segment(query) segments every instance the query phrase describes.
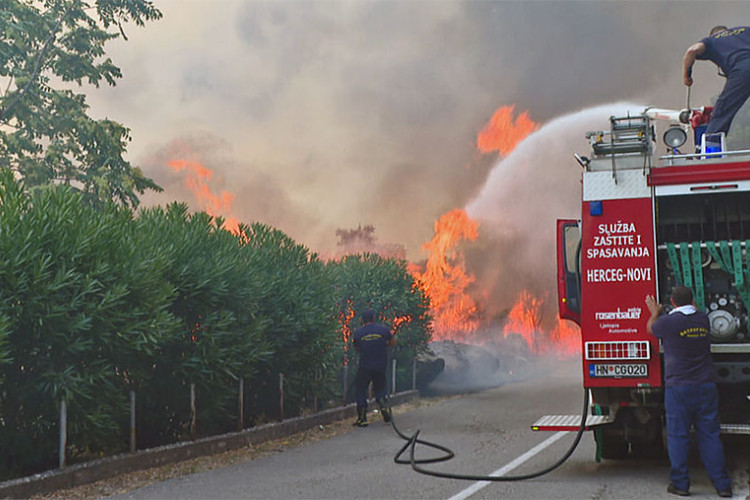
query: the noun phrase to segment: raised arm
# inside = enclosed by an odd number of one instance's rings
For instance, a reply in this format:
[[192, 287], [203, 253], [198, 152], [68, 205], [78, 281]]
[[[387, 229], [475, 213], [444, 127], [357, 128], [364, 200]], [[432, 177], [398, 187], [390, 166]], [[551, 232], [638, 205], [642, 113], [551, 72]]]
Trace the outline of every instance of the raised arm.
[[650, 316], [647, 321], [646, 326], [647, 332], [653, 336], [653, 325], [660, 315], [662, 310], [662, 306], [657, 302], [653, 296], [647, 295], [645, 299], [645, 302], [650, 314]]
[[692, 73], [692, 67], [698, 56], [703, 54], [707, 48], [703, 42], [699, 42], [690, 46], [685, 53], [683, 60], [683, 81], [686, 86], [690, 86], [693, 84]]

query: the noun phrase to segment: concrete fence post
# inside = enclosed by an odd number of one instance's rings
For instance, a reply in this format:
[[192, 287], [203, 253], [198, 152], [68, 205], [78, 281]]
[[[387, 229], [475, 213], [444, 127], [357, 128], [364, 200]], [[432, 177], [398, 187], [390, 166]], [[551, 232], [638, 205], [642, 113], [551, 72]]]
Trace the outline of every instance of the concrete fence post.
[[195, 384], [191, 382], [190, 387], [190, 430], [191, 436], [195, 436], [197, 429], [197, 416], [196, 399]]
[[59, 429], [59, 467], [61, 468], [65, 467], [66, 463], [67, 428], [67, 409], [65, 400], [61, 398], [60, 406]]
[[417, 360], [415, 356], [412, 361], [412, 390], [416, 390], [417, 367]]
[[135, 452], [137, 447], [136, 444], [136, 394], [134, 390], [130, 390], [130, 452], [133, 453]]
[[397, 364], [397, 360], [394, 358], [392, 361], [392, 386], [391, 388], [392, 390], [391, 395], [396, 394], [396, 382]]
[[284, 421], [284, 374], [279, 372], [279, 401], [280, 421]]
[[343, 389], [342, 394], [343, 404], [346, 405], [348, 401], [348, 364], [345, 364], [343, 368]]
[[238, 423], [237, 430], [240, 431], [244, 428], [244, 378], [240, 376], [238, 386]]
[[320, 378], [320, 370], [316, 368], [315, 375], [315, 380], [313, 390], [313, 402], [314, 412], [318, 414], [319, 408], [317, 390]]

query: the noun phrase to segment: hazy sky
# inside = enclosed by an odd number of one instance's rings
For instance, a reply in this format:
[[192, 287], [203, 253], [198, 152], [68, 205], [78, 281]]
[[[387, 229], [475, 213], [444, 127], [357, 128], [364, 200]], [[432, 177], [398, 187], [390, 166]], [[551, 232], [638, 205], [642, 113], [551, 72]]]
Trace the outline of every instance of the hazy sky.
[[[318, 252], [335, 248], [335, 229], [373, 224], [379, 243], [403, 243], [411, 260], [424, 258], [419, 247], [432, 236], [434, 220], [452, 208], [469, 206], [476, 197], [507, 196], [508, 188], [493, 190], [484, 185], [501, 158], [476, 151], [476, 136], [498, 107], [512, 104], [542, 126], [561, 116], [595, 106], [623, 101], [669, 108], [685, 107], [685, 89], [681, 80], [681, 60], [687, 46], [703, 37], [716, 24], [744, 23], [748, 2], [638, 1], [317, 1], [155, 0], [165, 17], [142, 28], [126, 26], [129, 41], [109, 44], [108, 53], [124, 74], [116, 87], [87, 91], [93, 113], [120, 121], [133, 130], [128, 158], [167, 190], [159, 196], [145, 196], [144, 204], [194, 200], [165, 162], [180, 156], [195, 160], [216, 171], [210, 186], [217, 194], [226, 191], [236, 195], [229, 216], [272, 224]], [[577, 192], [539, 192], [539, 186], [524, 197], [524, 189], [549, 176], [565, 176], [575, 188], [580, 172], [572, 157], [573, 150], [558, 142], [553, 152], [540, 140], [535, 149], [544, 153], [544, 161], [526, 160], [535, 170], [518, 187], [512, 186], [514, 208], [537, 207], [553, 196], [567, 200], [555, 210], [578, 206]], [[724, 84], [709, 63], [696, 66], [692, 104], [708, 103]], [[582, 138], [586, 130], [570, 131]]]

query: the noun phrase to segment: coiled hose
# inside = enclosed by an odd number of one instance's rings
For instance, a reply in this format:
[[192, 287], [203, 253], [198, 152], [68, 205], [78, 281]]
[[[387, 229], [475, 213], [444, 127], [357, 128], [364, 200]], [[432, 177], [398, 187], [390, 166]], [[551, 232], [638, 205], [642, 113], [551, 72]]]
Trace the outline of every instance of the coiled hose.
[[[416, 431], [412, 436], [408, 436], [399, 430], [393, 417], [392, 408], [388, 408], [391, 418], [390, 424], [398, 436], [407, 441], [394, 457], [394, 462], [401, 464], [410, 464], [413, 470], [419, 473], [436, 477], [452, 479], [479, 481], [491, 481], [502, 482], [527, 480], [547, 474], [562, 465], [572, 454], [577, 447], [586, 428], [586, 420], [588, 412], [589, 400], [588, 390], [584, 388], [584, 401], [581, 421], [575, 439], [565, 454], [554, 464], [540, 471], [512, 476], [493, 476], [469, 474], [462, 474], [432, 471], [419, 465], [424, 464], [442, 462], [452, 459], [455, 455], [453, 451], [444, 446], [424, 440], [419, 438], [420, 430]], [[445, 454], [433, 458], [415, 459], [417, 443], [440, 451]], [[403, 459], [402, 455], [409, 449], [409, 459]]]

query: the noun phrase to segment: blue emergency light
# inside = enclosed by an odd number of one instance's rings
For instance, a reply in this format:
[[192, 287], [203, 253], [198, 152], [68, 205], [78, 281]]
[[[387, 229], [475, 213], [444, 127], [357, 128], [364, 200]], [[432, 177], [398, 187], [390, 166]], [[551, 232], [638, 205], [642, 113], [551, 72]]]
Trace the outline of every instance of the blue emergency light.
[[601, 216], [603, 213], [603, 206], [602, 201], [593, 201], [589, 202], [589, 212], [590, 216]]

